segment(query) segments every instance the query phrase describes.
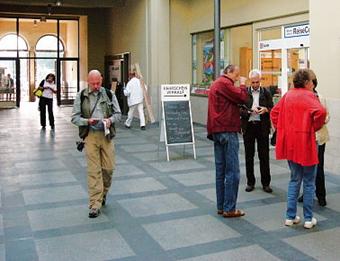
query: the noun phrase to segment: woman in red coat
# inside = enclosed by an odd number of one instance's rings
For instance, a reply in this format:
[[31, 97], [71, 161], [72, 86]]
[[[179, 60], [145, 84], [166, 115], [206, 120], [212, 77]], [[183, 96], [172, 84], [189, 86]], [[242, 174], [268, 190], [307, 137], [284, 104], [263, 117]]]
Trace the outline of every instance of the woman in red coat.
[[317, 221], [313, 216], [312, 208], [315, 188], [315, 179], [318, 161], [317, 148], [315, 133], [325, 124], [326, 110], [312, 92], [313, 88], [312, 80], [310, 70], [306, 69], [301, 69], [296, 72], [293, 77], [294, 88], [292, 88], [284, 95], [276, 106], [271, 110], [271, 119], [277, 132], [276, 149], [276, 159], [287, 159], [291, 173], [291, 177], [288, 188], [287, 203], [287, 208], [285, 225], [290, 226], [300, 222], [300, 217], [296, 216], [297, 204], [297, 200], [302, 180], [303, 182], [303, 191], [304, 197], [303, 212], [305, 221], [304, 228], [311, 228], [316, 225]]

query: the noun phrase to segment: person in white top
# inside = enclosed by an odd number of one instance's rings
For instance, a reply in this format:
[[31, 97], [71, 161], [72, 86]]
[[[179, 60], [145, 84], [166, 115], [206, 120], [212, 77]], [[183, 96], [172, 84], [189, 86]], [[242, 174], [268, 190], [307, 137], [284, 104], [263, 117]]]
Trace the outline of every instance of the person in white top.
[[125, 125], [126, 129], [131, 127], [131, 122], [132, 122], [135, 109], [137, 108], [139, 114], [140, 124], [140, 128], [145, 131], [145, 120], [143, 103], [144, 99], [144, 95], [140, 80], [133, 71], [132, 76], [132, 77], [125, 88], [124, 89], [124, 95], [128, 97], [127, 98], [129, 108], [128, 117], [126, 121], [125, 120]]
[[56, 93], [57, 91], [55, 83], [55, 75], [51, 73], [46, 76], [46, 78], [39, 84], [39, 88], [43, 90], [43, 94], [40, 98], [39, 104], [40, 116], [40, 121], [43, 131], [46, 127], [46, 104], [48, 108], [49, 122], [52, 130], [56, 129], [55, 128], [54, 118], [53, 111], [53, 93]]

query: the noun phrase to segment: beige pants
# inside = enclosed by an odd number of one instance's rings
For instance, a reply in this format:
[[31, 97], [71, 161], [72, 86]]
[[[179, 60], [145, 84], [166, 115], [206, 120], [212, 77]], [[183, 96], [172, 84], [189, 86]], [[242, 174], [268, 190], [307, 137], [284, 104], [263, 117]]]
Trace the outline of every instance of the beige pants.
[[115, 156], [114, 145], [112, 141], [107, 139], [104, 135], [104, 132], [98, 131], [90, 131], [88, 135], [85, 140], [85, 148], [87, 161], [88, 175], [89, 208], [95, 208], [100, 209], [101, 207], [103, 198], [107, 193], [111, 185], [112, 178], [112, 174], [115, 167]]

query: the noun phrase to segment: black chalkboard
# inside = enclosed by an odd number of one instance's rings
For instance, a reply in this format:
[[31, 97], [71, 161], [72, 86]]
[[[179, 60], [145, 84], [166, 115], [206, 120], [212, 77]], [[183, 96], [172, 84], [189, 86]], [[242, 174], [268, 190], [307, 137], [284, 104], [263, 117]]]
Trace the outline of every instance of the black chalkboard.
[[189, 101], [164, 101], [164, 108], [165, 124], [166, 126], [165, 130], [166, 132], [167, 144], [190, 143], [193, 142], [191, 114], [190, 111]]

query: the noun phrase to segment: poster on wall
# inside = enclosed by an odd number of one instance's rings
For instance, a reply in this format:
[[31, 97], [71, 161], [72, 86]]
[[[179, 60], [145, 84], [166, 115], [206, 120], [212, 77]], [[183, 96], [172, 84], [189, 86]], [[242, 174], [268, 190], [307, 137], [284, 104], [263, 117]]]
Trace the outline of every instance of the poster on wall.
[[203, 49], [203, 71], [202, 84], [209, 84], [213, 81], [214, 71], [214, 55], [213, 40], [212, 40], [205, 42]]

